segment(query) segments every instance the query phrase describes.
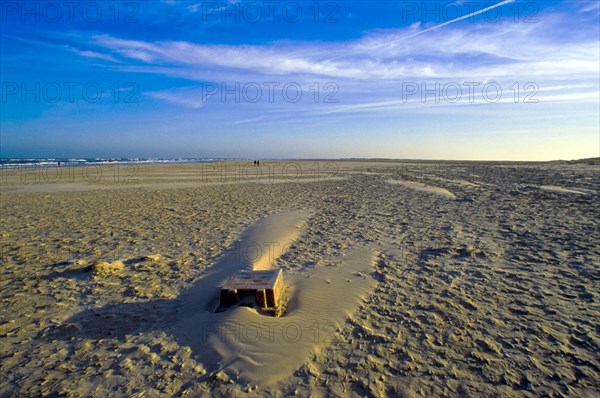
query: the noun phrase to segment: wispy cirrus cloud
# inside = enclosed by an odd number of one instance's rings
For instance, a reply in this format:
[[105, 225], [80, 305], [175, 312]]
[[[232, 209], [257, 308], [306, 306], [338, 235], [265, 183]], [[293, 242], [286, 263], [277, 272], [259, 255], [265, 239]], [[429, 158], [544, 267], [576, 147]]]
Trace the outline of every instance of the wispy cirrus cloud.
[[[390, 89], [397, 91], [402, 82], [409, 81], [440, 83], [474, 81], [485, 83], [489, 81], [501, 81], [505, 90], [514, 82], [536, 82], [538, 87], [550, 86], [562, 87], [557, 94], [544, 97], [549, 101], [575, 100], [578, 92], [585, 101], [595, 100], [588, 89], [578, 88], [577, 84], [564, 85], [560, 83], [568, 75], [573, 83], [596, 77], [599, 66], [597, 37], [581, 31], [571, 39], [560, 31], [565, 21], [562, 15], [548, 14], [536, 24], [517, 24], [511, 21], [495, 23], [474, 23], [458, 26], [459, 21], [451, 21], [433, 28], [424, 28], [416, 23], [403, 28], [370, 31], [357, 39], [339, 42], [276, 42], [260, 45], [209, 45], [186, 41], [149, 41], [125, 39], [107, 35], [96, 35], [89, 40], [94, 49], [89, 55], [109, 52], [111, 58], [122, 60], [130, 70], [187, 79], [198, 82], [222, 81], [239, 82], [291, 81], [298, 82], [306, 92], [314, 80], [334, 81], [344, 88], [344, 105], [332, 106], [328, 112], [344, 112], [384, 110], [398, 105], [398, 97], [390, 94]], [[199, 89], [187, 87], [147, 93], [151, 97], [197, 110], [204, 106], [207, 100]]]
[[600, 13], [600, 2], [596, 0], [583, 0], [581, 5], [580, 3], [580, 12], [586, 13], [595, 11], [599, 13]]
[[338, 43], [277, 42], [264, 45], [207, 45], [183, 41], [166, 41], [152, 42], [123, 39], [107, 35], [94, 36], [91, 43], [121, 58], [148, 66], [168, 66], [176, 69], [191, 70], [200, 75], [204, 72], [206, 80], [217, 69], [247, 73], [249, 78], [258, 75], [310, 75], [353, 80], [382, 79], [398, 79], [414, 77], [434, 78], [527, 75], [546, 77], [558, 76], [568, 70], [572, 74], [588, 74], [597, 71], [597, 39], [558, 42], [547, 35], [561, 20], [551, 16], [538, 24], [516, 24], [509, 22], [462, 27], [420, 31], [427, 34], [417, 35], [418, 28], [412, 27], [371, 32], [356, 40]]
[[206, 102], [200, 89], [193, 87], [185, 87], [183, 88], [179, 88], [157, 91], [150, 91], [143, 93], [150, 97], [178, 105], [193, 109], [198, 109], [203, 107]]
[[265, 118], [264, 116], [260, 116], [258, 117], [245, 119], [239, 120], [234, 121], [233, 124], [236, 125], [249, 123], [253, 123], [265, 120]]
[[94, 51], [86, 50], [80, 50], [76, 48], [70, 47], [69, 48], [70, 50], [79, 55], [83, 57], [89, 58], [93, 58], [116, 63], [120, 63], [122, 62], [118, 60], [111, 55], [109, 54], [105, 54]]
[[[412, 15], [401, 14], [405, 2], [379, 2], [376, 8], [369, 2], [333, 2], [337, 24], [324, 24], [326, 7], [315, 9], [315, 2], [302, 2], [303, 18], [297, 23], [288, 23], [281, 4], [272, 19], [265, 14], [257, 23], [244, 17], [245, 3], [161, 0], [140, 3], [138, 8], [109, 8], [97, 24], [63, 18], [57, 23], [22, 23], [22, 15], [8, 16], [1, 37], [3, 79], [30, 90], [38, 83], [42, 89], [78, 79], [81, 83], [73, 92], [78, 105], [71, 104], [65, 90], [61, 103], [22, 102], [22, 95], [13, 94], [11, 104], [2, 106], [6, 120], [29, 121], [44, 115], [34, 129], [25, 122], [12, 129], [13, 145], [32, 130], [49, 137], [45, 142], [56, 145], [48, 130], [50, 125], [56, 132], [74, 131], [62, 144], [69, 146], [74, 135], [96, 123], [97, 138], [91, 141], [95, 152], [106, 141], [105, 132], [114, 130], [115, 118], [125, 121], [122, 128], [146, 143], [149, 130], [157, 133], [154, 147], [174, 145], [170, 135], [180, 135], [179, 151], [197, 153], [202, 141], [223, 143], [208, 149], [226, 156], [247, 156], [247, 145], [281, 136], [281, 148], [289, 148], [287, 156], [306, 144], [305, 155], [322, 146], [346, 145], [341, 138], [353, 134], [356, 151], [343, 153], [362, 156], [368, 144], [380, 147], [372, 152], [378, 156], [415, 156], [405, 137], [429, 149], [432, 131], [441, 139], [447, 135], [461, 135], [465, 141], [475, 141], [493, 157], [500, 157], [485, 136], [489, 126], [512, 137], [506, 141], [506, 151], [511, 157], [516, 146], [535, 151], [540, 147], [554, 145], [554, 152], [565, 158], [565, 144], [571, 145], [572, 153], [587, 154], [597, 145], [600, 55], [598, 45], [598, 0], [519, 0], [512, 2], [499, 0], [477, 3], [460, 0], [441, 0], [434, 2], [441, 15], [423, 15], [433, 10], [429, 1], [408, 2], [418, 7]], [[99, 103], [86, 104], [81, 88], [90, 82], [106, 93]], [[302, 99], [296, 102], [285, 97], [286, 82], [302, 89]], [[485, 86], [501, 87], [502, 95], [497, 103], [484, 95]], [[462, 100], [452, 102], [453, 91], [444, 88], [458, 86], [462, 89]], [[262, 88], [262, 98], [254, 103], [254, 86]], [[228, 151], [232, 141], [240, 143], [240, 153]], [[134, 10], [135, 24], [123, 21]], [[577, 143], [571, 136], [579, 132], [585, 140]], [[473, 102], [468, 98], [471, 83], [475, 89]], [[49, 109], [60, 117], [48, 118], [44, 110]], [[299, 146], [288, 143], [297, 133]], [[451, 146], [442, 141], [443, 150], [452, 152]], [[138, 154], [139, 146], [131, 145], [131, 153]], [[523, 104], [531, 96], [540, 102]], [[273, 102], [268, 84], [273, 84]], [[270, 154], [282, 156], [279, 148]], [[167, 130], [170, 138], [161, 138]]]

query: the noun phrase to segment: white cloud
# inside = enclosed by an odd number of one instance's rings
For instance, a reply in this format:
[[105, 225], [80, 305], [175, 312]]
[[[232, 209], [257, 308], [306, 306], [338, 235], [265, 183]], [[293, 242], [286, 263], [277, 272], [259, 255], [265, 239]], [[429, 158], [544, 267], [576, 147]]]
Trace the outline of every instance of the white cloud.
[[[598, 41], [593, 32], [575, 31], [570, 35], [564, 35], [569, 16], [557, 14], [539, 15], [539, 23], [516, 23], [511, 20], [496, 23], [456, 21], [426, 29], [417, 23], [401, 29], [388, 29], [368, 32], [361, 38], [344, 42], [277, 42], [261, 45], [208, 45], [182, 41], [164, 41], [152, 42], [123, 39], [106, 35], [94, 36], [90, 43], [106, 51], [130, 61], [120, 68], [130, 71], [146, 72], [204, 82], [244, 82], [295, 81], [307, 87], [311, 81], [333, 81], [340, 84], [340, 93], [353, 96], [347, 108], [340, 107], [339, 111], [384, 108], [397, 100], [397, 88], [404, 81], [429, 82], [501, 81], [506, 88], [514, 82], [535, 82], [540, 87], [562, 87], [554, 98], [575, 99], [578, 92], [582, 93], [584, 99], [590, 100], [589, 91], [577, 85], [597, 80], [599, 66]], [[204, 105], [200, 94], [193, 95], [189, 88], [149, 93], [152, 97], [193, 108], [198, 108]], [[86, 56], [92, 56], [101, 52], [89, 51]]]
[[180, 88], [158, 91], [145, 92], [144, 94], [154, 98], [174, 104], [194, 109], [202, 108], [206, 102], [204, 99], [205, 95], [199, 89], [192, 87], [183, 87], [185, 88]]
[[195, 4], [190, 4], [187, 8], [188, 11], [192, 13], [197, 13], [200, 8], [202, 4], [200, 3], [193, 3]]
[[89, 58], [94, 58], [103, 60], [116, 63], [121, 63], [111, 55], [107, 54], [104, 54], [92, 51], [86, 50], [80, 50], [72, 48], [71, 50], [78, 54], [78, 55]]
[[584, 0], [582, 5], [580, 9], [580, 12], [584, 12], [583, 13], [595, 11], [600, 11], [600, 1], [596, 0], [590, 0], [586, 1]]
[[250, 123], [252, 123], [264, 120], [265, 119], [264, 115], [259, 117], [252, 118], [239, 120], [233, 122], [234, 125]]
[[585, 73], [594, 73], [598, 66], [597, 57], [597, 39], [573, 42], [557, 42], [547, 34], [558, 21], [546, 17], [546, 24], [517, 24], [509, 22], [490, 24], [474, 24], [459, 28], [445, 28], [407, 39], [418, 27], [373, 32], [357, 40], [340, 43], [275, 43], [264, 45], [206, 45], [180, 41], [154, 42], [121, 39], [104, 35], [93, 38], [95, 44], [122, 56], [154, 66], [163, 65], [181, 69], [189, 69], [208, 78], [216, 69], [244, 71], [248, 76], [265, 75], [311, 75], [344, 79], [394, 79], [414, 77], [446, 78], [451, 77], [530, 75], [549, 77], [567, 72], [572, 74]]

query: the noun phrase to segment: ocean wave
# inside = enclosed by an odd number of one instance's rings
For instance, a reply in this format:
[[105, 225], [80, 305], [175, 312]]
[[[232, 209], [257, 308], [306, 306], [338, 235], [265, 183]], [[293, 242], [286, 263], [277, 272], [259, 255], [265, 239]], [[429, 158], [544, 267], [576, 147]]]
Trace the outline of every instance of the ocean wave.
[[227, 160], [216, 158], [170, 158], [166, 159], [156, 158], [5, 158], [0, 160], [0, 168], [17, 168], [22, 167], [26, 168], [37, 167], [79, 166], [96, 165], [135, 164], [160, 164], [183, 163], [205, 163], [220, 160]]

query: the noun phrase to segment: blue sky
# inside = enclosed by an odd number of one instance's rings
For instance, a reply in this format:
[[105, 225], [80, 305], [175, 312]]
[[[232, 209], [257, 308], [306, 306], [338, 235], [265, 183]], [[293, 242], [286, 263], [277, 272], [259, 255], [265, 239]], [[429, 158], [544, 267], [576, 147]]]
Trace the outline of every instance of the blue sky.
[[371, 157], [438, 159], [547, 160], [600, 156], [600, 2], [596, 0], [434, 1], [84, 1], [75, 4], [59, 1], [3, 1], [0, 5], [1, 50], [0, 157], [164, 157], [307, 158]]

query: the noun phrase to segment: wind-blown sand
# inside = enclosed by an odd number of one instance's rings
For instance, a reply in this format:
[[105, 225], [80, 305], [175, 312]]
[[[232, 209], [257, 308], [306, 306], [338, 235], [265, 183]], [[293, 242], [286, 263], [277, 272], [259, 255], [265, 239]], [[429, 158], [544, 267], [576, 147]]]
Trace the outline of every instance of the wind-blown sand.
[[[547, 163], [432, 163], [382, 161], [324, 162], [261, 162], [261, 171], [236, 162], [207, 165], [147, 165], [124, 170], [110, 169], [91, 178], [80, 169], [63, 169], [63, 179], [34, 170], [2, 171], [0, 178], [0, 287], [0, 396], [138, 397], [145, 396], [513, 396], [517, 397], [558, 396], [594, 397], [600, 394], [599, 279], [600, 250], [599, 207], [600, 170], [595, 165]], [[285, 316], [274, 318], [240, 306], [216, 314], [219, 285], [232, 273], [243, 268], [283, 270], [289, 299]]]
[[406, 181], [388, 180], [387, 182], [391, 184], [400, 185], [414, 190], [426, 192], [435, 194], [440, 195], [446, 197], [450, 199], [456, 199], [456, 196], [448, 190], [444, 188], [435, 186], [430, 186], [422, 183], [410, 181]]
[[284, 317], [278, 318], [265, 317], [253, 309], [245, 307], [234, 308], [223, 313], [214, 313], [218, 304], [219, 288], [228, 277], [241, 268], [260, 270], [270, 269], [272, 264], [299, 235], [299, 225], [307, 216], [308, 212], [292, 211], [272, 215], [254, 225], [230, 248], [228, 253], [210, 269], [215, 271], [201, 278], [182, 298], [183, 309], [179, 311], [179, 325], [175, 330], [200, 358], [207, 358], [205, 364], [217, 377], [259, 384], [268, 384], [286, 377], [302, 366], [310, 354], [319, 352], [328, 340], [318, 335], [324, 331], [332, 333], [340, 329], [346, 319], [375, 286], [374, 280], [369, 275], [372, 271], [373, 254], [365, 249], [354, 251], [338, 265], [318, 268], [284, 275], [291, 289], [287, 294], [291, 299]]
[[593, 191], [591, 192], [586, 192], [579, 190], [569, 189], [564, 187], [554, 186], [540, 186], [540, 188], [548, 191], [565, 193], [578, 194], [584, 195], [586, 194], [593, 193]]

